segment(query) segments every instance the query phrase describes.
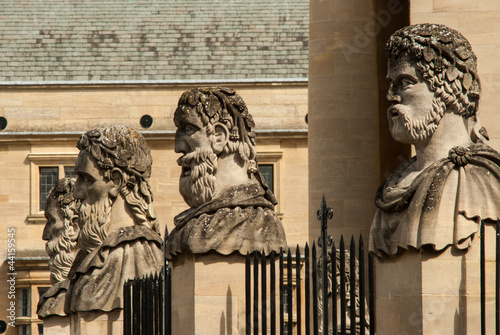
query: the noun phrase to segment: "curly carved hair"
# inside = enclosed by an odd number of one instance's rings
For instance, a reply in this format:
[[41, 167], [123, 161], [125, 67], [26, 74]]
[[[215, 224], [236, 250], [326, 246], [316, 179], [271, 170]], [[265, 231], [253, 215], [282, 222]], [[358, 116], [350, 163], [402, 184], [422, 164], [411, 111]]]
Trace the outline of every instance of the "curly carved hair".
[[218, 87], [204, 87], [189, 90], [183, 93], [179, 100], [174, 119], [183, 111], [187, 109], [194, 109], [200, 117], [206, 129], [208, 136], [214, 132], [214, 124], [219, 122], [225, 125], [230, 132], [229, 140], [223, 150], [225, 154], [237, 153], [242, 160], [248, 163], [248, 172], [254, 175], [266, 191], [266, 196], [272, 203], [276, 204], [277, 200], [268, 187], [258, 169], [255, 134], [252, 130], [255, 125], [253, 118], [242, 98], [232, 88]]
[[149, 179], [151, 174], [152, 160], [152, 156], [149, 148], [143, 136], [132, 128], [117, 125], [113, 126], [101, 126], [94, 128], [81, 136], [76, 147], [80, 150], [88, 152], [96, 161], [99, 166], [104, 172], [104, 176], [109, 180], [111, 177], [111, 171], [116, 168], [120, 169], [123, 173], [125, 177], [125, 184], [120, 191], [133, 213], [135, 224], [147, 226], [158, 232], [158, 225], [153, 205], [153, 197], [149, 183]]
[[[394, 33], [387, 42], [385, 51], [388, 58], [394, 60], [404, 54], [409, 55], [424, 78], [435, 93], [435, 97], [439, 98], [447, 108], [454, 109], [457, 114], [467, 118], [476, 116], [481, 92], [481, 86], [477, 71], [477, 60], [470, 44], [460, 33], [443, 25], [435, 24], [417, 24], [402, 28]], [[441, 117], [444, 110], [440, 110]]]
[[56, 201], [63, 214], [64, 218], [71, 219], [74, 215], [78, 215], [78, 209], [80, 204], [79, 200], [74, 198], [73, 194], [76, 178], [62, 178], [57, 181], [55, 185], [49, 192], [46, 201], [46, 208], [48, 208], [51, 201]]
[[255, 126], [252, 115], [249, 113], [244, 101], [235, 91], [229, 88], [214, 87], [192, 89], [183, 93], [179, 100], [176, 112], [181, 111], [187, 108], [196, 110], [206, 128], [209, 135], [213, 133], [213, 125], [217, 122], [224, 124], [230, 132], [229, 142], [224, 149], [224, 153], [231, 153], [238, 152], [241, 158], [245, 161], [250, 163], [251, 172], [255, 172], [256, 166], [255, 133], [250, 129]]

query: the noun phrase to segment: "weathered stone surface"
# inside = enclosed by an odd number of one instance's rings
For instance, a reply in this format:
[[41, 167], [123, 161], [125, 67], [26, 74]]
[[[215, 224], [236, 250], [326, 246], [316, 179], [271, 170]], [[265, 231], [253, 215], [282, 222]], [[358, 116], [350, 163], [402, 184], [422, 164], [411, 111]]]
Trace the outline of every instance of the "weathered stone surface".
[[245, 275], [245, 257], [235, 253], [226, 256], [214, 252], [203, 254], [181, 254], [171, 264], [175, 267], [172, 273], [172, 287], [176, 287], [172, 292], [172, 333], [179, 335], [212, 334], [245, 334], [245, 283], [243, 279]]
[[49, 256], [49, 266], [51, 273], [51, 282], [53, 285], [41, 298], [38, 304], [37, 311], [38, 316], [42, 319], [52, 315], [65, 316], [64, 307], [66, 295], [69, 284], [67, 277], [76, 255], [78, 251], [77, 242], [78, 235], [80, 230], [77, 221], [80, 202], [73, 195], [75, 180], [74, 178], [63, 178], [57, 181], [55, 186], [48, 194], [45, 213], [47, 220], [43, 233], [42, 238], [47, 241], [46, 246], [46, 250]]
[[254, 121], [241, 97], [230, 88], [201, 88], [187, 91], [181, 97], [173, 119], [177, 128], [175, 142], [175, 151], [184, 154], [177, 160], [182, 169], [179, 187], [181, 195], [191, 208], [178, 215], [174, 221], [176, 226], [169, 236], [166, 245], [166, 257], [171, 259], [180, 252], [186, 253], [201, 254], [213, 251], [226, 255], [235, 251], [245, 254], [256, 250], [268, 253], [286, 246], [285, 233], [281, 222], [274, 212], [276, 199], [266, 184], [258, 169], [255, 145]]
[[[370, 238], [370, 251], [379, 256], [375, 264], [376, 301], [377, 311], [377, 332], [389, 335], [404, 334], [419, 335], [426, 334], [468, 334], [477, 332], [480, 315], [478, 300], [479, 294], [479, 239], [475, 238], [481, 220], [494, 221], [500, 214], [500, 154], [483, 143], [489, 138], [486, 130], [479, 124], [478, 105], [481, 89], [476, 67], [476, 58], [469, 43], [461, 34], [442, 25], [422, 24], [406, 27], [396, 32], [389, 40], [386, 49], [389, 60], [388, 78], [390, 85], [387, 97], [392, 104], [387, 112], [391, 134], [398, 141], [415, 145], [416, 156], [400, 165], [379, 189], [376, 198], [377, 211], [372, 226]], [[487, 224], [486, 250], [494, 250], [492, 238], [496, 235], [492, 226]], [[492, 276], [491, 266], [495, 256], [487, 252], [485, 261], [488, 276]], [[494, 320], [494, 308], [487, 310], [487, 319]], [[486, 289], [486, 301], [492, 301], [494, 293]]]
[[370, 250], [378, 255], [393, 255], [402, 250], [430, 245], [436, 250], [442, 250], [450, 245], [459, 249], [469, 248], [481, 220], [496, 220], [500, 215], [500, 154], [483, 143], [489, 138], [485, 128], [480, 125], [478, 117], [478, 104], [481, 92], [475, 56], [468, 41], [458, 32], [442, 25], [430, 24], [418, 24], [400, 29], [390, 39], [385, 48], [390, 63], [387, 78], [391, 84], [386, 97], [392, 104], [387, 113], [391, 134], [398, 141], [415, 145], [416, 157], [400, 165], [380, 188], [376, 198], [377, 211], [372, 226], [370, 238]]
[[133, 129], [119, 126], [97, 127], [82, 135], [78, 143], [80, 153], [75, 167], [78, 177], [75, 187], [74, 196], [82, 201], [79, 218], [81, 229], [78, 242], [81, 249], [68, 277], [71, 281], [67, 295], [66, 312], [71, 313], [72, 321], [82, 312], [93, 311], [107, 312], [123, 309], [123, 285], [126, 280], [142, 276], [160, 269], [163, 263], [163, 257], [151, 190], [148, 182], [151, 172], [152, 159], [150, 151], [143, 137]]

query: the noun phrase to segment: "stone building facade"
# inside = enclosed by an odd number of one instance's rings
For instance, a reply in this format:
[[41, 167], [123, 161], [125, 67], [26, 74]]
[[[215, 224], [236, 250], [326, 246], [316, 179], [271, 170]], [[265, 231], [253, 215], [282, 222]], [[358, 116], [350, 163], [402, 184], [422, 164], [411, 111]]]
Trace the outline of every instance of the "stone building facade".
[[[245, 101], [256, 123], [258, 160], [272, 184], [279, 203], [276, 209], [284, 224], [289, 243], [293, 245], [307, 241], [307, 76], [308, 0], [282, 1], [154, 1], [6, 2], [1, 5], [4, 14], [0, 20], [1, 71], [0, 76], [0, 184], [0, 225], [5, 233], [0, 236], [0, 282], [9, 279], [8, 229], [15, 230], [15, 298], [8, 300], [9, 286], [0, 285], [0, 309], [6, 311], [11, 301], [15, 302], [16, 328], [9, 327], [6, 334], [36, 334], [42, 326], [35, 313], [38, 297], [50, 285], [45, 244], [41, 237], [46, 220], [43, 215], [44, 197], [57, 178], [72, 175], [78, 152], [76, 144], [81, 134], [95, 126], [116, 124], [133, 127], [144, 135], [152, 152], [154, 164], [150, 182], [162, 231], [173, 229], [173, 217], [188, 207], [178, 192], [178, 180], [181, 170], [176, 161], [179, 155], [174, 152], [174, 112], [182, 92], [198, 86], [226, 86], [235, 89]], [[0, 313], [0, 320], [9, 321]]]
[[[16, 309], [20, 300], [29, 316], [18, 318], [17, 325], [33, 322], [32, 333], [37, 329], [34, 312], [38, 287], [49, 286], [47, 262], [41, 237], [44, 221], [40, 210], [40, 167], [58, 167], [58, 175], [62, 177], [65, 166], [72, 166], [76, 158], [76, 141], [81, 133], [95, 125], [117, 123], [134, 127], [144, 134], [153, 152], [154, 164], [152, 182], [160, 222], [171, 229], [173, 216], [186, 208], [176, 189], [179, 170], [175, 163], [172, 114], [181, 92], [194, 86], [223, 85], [234, 87], [246, 102], [256, 121], [260, 163], [272, 165], [275, 187], [289, 244], [315, 240], [320, 231], [315, 212], [323, 192], [334, 211], [333, 236], [367, 233], [375, 210], [373, 200], [376, 189], [394, 167], [411, 155], [411, 148], [394, 142], [388, 132], [385, 114], [386, 64], [383, 47], [389, 35], [402, 26], [423, 22], [441, 23], [458, 30], [470, 41], [478, 57], [478, 66], [483, 88], [479, 117], [490, 133], [490, 147], [500, 150], [500, 124], [496, 110], [500, 102], [500, 68], [497, 63], [500, 46], [500, 0], [476, 1], [423, 0], [415, 1], [390, 0], [230, 1], [155, 1], [109, 1], [76, 2], [6, 2], [2, 4], [0, 75], [0, 125], [8, 123], [0, 132], [0, 225], [5, 231], [0, 237], [0, 282], [8, 280], [7, 228], [16, 230]], [[153, 117], [153, 126], [144, 129], [139, 121], [145, 114]], [[7, 310], [9, 300], [1, 299], [0, 309]], [[8, 286], [2, 285], [0, 296], [8, 296]], [[309, 127], [303, 120], [309, 114]]]

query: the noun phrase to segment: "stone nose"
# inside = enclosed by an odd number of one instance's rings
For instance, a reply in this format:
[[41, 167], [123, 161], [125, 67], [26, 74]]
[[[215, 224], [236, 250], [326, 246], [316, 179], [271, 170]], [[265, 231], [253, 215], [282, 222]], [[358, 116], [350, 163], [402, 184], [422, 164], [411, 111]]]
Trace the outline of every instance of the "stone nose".
[[82, 183], [84, 183], [83, 178], [84, 177], [79, 176], [76, 181], [75, 184], [74, 188], [73, 195], [75, 199], [84, 200], [86, 196], [85, 192], [83, 188]]
[[51, 225], [48, 221], [44, 228], [42, 235], [42, 239], [46, 241], [48, 241], [52, 239], [52, 236], [50, 232]]
[[181, 134], [177, 130], [175, 137], [175, 141], [174, 150], [176, 153], [180, 153], [185, 154], [189, 152], [189, 147], [186, 141], [183, 139]]
[[391, 85], [387, 92], [386, 97], [389, 102], [396, 103], [400, 103], [400, 96], [396, 93], [392, 84]]

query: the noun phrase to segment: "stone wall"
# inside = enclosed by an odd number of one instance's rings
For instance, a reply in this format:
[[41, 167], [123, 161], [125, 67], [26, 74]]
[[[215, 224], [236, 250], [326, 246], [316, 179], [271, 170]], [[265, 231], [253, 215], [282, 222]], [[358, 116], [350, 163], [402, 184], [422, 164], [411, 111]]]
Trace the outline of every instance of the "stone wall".
[[[83, 131], [98, 125], [121, 124], [142, 130], [139, 121], [144, 114], [152, 116], [154, 120], [153, 126], [146, 130], [175, 130], [172, 118], [179, 98], [183, 91], [195, 86], [141, 87], [113, 87], [109, 86], [79, 87], [29, 87], [17, 88], [12, 86], [3, 88], [0, 92], [0, 116], [7, 118], [8, 126], [3, 132], [20, 132]], [[235, 89], [244, 99], [256, 122], [256, 129], [306, 129], [305, 116], [307, 112], [307, 84], [291, 84], [289, 85], [277, 85], [270, 90], [269, 86], [255, 85], [226, 85]]]
[[[4, 88], [0, 93], [0, 116], [7, 118], [8, 126], [0, 134], [0, 225], [4, 230], [0, 237], [0, 257], [0, 281], [7, 282], [7, 228], [12, 227], [16, 229], [16, 251], [19, 255], [44, 256], [45, 241], [41, 240], [45, 221], [41, 212], [32, 210], [38, 206], [31, 201], [37, 199], [36, 189], [38, 181], [36, 174], [38, 166], [57, 164], [73, 165], [78, 152], [76, 145], [79, 135], [97, 125], [119, 124], [133, 127], [143, 133], [152, 151], [153, 163], [151, 182], [155, 205], [163, 233], [166, 224], [170, 232], [173, 228], [173, 217], [187, 208], [178, 191], [178, 181], [181, 170], [176, 161], [180, 154], [174, 153], [174, 137], [175, 127], [172, 119], [180, 94], [191, 87], [88, 87]], [[277, 211], [282, 218], [290, 246], [305, 244], [308, 235], [307, 182], [308, 171], [307, 160], [307, 126], [305, 119], [307, 112], [307, 84], [290, 84], [286, 85], [257, 85], [231, 86], [242, 96], [256, 122], [259, 163], [275, 164], [275, 187], [279, 202]], [[23, 272], [23, 281], [19, 281], [18, 289], [34, 284], [49, 286], [48, 271], [43, 272], [44, 278], [33, 279], [41, 273], [33, 268]], [[141, 128], [139, 120], [143, 114], [150, 114], [154, 119], [153, 126], [148, 129]], [[7, 310], [9, 299], [1, 299], [0, 310]], [[0, 296], [7, 297], [7, 284], [0, 287]], [[7, 335], [16, 333], [9, 329]], [[35, 310], [37, 298], [34, 298]], [[31, 293], [37, 296], [37, 291]]]

